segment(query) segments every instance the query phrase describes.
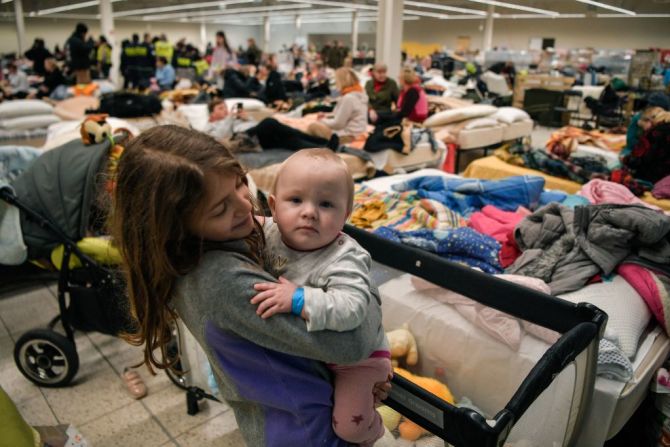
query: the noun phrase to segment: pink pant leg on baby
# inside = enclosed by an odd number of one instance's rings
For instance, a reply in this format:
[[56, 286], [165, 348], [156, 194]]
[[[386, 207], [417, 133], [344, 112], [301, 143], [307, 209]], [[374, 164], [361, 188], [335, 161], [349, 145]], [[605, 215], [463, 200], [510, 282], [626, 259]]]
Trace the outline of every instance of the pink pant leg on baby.
[[376, 411], [374, 405], [373, 387], [376, 383], [386, 381], [392, 370], [390, 359], [385, 357], [372, 357], [351, 365], [333, 365], [329, 367], [335, 372], [335, 382], [333, 420], [333, 428], [338, 437], [348, 442], [365, 445], [371, 445], [384, 435], [384, 427], [380, 416]]

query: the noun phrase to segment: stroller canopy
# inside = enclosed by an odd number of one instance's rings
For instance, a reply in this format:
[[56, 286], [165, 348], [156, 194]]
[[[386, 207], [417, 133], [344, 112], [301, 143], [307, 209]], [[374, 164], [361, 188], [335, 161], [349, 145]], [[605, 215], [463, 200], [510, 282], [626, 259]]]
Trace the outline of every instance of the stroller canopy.
[[[23, 204], [55, 225], [71, 240], [76, 242], [85, 236], [88, 226], [91, 207], [97, 191], [96, 179], [105, 161], [110, 145], [109, 141], [94, 145], [85, 146], [81, 140], [74, 140], [59, 147], [44, 153], [21, 175], [12, 183], [16, 196]], [[25, 214], [21, 212], [21, 227], [25, 243], [28, 248], [28, 259], [46, 258], [56, 246], [64, 242], [60, 237], [47, 228], [42, 228], [39, 223], [28, 219]]]

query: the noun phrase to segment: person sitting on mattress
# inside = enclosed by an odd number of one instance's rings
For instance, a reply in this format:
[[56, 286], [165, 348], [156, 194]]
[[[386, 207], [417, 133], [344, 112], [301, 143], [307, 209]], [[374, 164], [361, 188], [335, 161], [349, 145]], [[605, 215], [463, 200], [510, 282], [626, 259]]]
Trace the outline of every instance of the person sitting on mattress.
[[[406, 67], [400, 75], [400, 85], [401, 89], [397, 103], [397, 111], [389, 113], [378, 113], [378, 119], [375, 121], [386, 122], [398, 121], [406, 118], [413, 122], [422, 123], [428, 116], [428, 102], [426, 94], [424, 90], [421, 86], [419, 77], [415, 71]], [[371, 121], [373, 117], [371, 114]]]
[[[280, 281], [255, 284], [255, 288], [259, 293], [250, 302], [258, 306], [257, 313], [263, 320], [282, 313], [296, 315], [305, 320], [306, 329], [311, 333], [324, 330], [349, 331], [358, 327], [367, 317], [368, 303], [381, 304], [370, 280], [371, 257], [353, 238], [341, 232], [353, 206], [354, 183], [345, 162], [329, 149], [312, 149], [297, 152], [287, 159], [280, 167], [268, 202], [274, 219], [266, 219], [264, 225], [270, 268]], [[335, 377], [334, 407], [332, 420], [334, 432], [341, 438], [354, 444], [371, 445], [385, 433], [380, 415], [374, 409], [374, 384], [391, 378], [392, 372], [388, 342], [385, 337], [366, 359], [353, 364], [328, 364]]]
[[374, 123], [377, 119], [377, 113], [390, 113], [398, 100], [399, 90], [397, 83], [391, 78], [387, 77], [387, 68], [386, 64], [380, 63], [376, 63], [371, 71], [371, 79], [366, 82], [365, 89], [366, 93], [369, 99], [369, 111], [370, 121]]
[[[343, 332], [324, 330], [308, 333], [303, 320], [296, 316], [285, 314], [264, 320], [256, 316], [256, 307], [249, 303], [257, 294], [255, 284], [277, 281], [263, 269], [265, 241], [242, 167], [225, 145], [200, 132], [171, 125], [152, 127], [129, 142], [118, 165], [116, 188], [111, 215], [113, 239], [121, 254], [131, 312], [137, 325], [123, 337], [134, 345], [143, 347], [145, 364], [162, 369], [171, 367], [179, 360], [167, 354], [177, 316], [182, 321], [206, 352], [223, 398], [232, 408], [246, 445], [255, 447], [312, 446], [346, 447], [350, 444], [338, 438], [332, 428], [333, 394], [332, 375], [325, 363], [351, 364], [365, 360], [385, 340], [379, 302], [372, 299], [365, 303], [367, 315], [358, 326]], [[377, 396], [384, 399], [390, 386], [385, 379], [377, 385]]]
[[648, 96], [646, 107], [641, 111], [637, 113], [632, 117], [626, 133], [626, 147], [620, 153], [620, 159], [622, 159], [630, 154], [638, 142], [642, 134], [651, 127], [653, 117], [662, 111], [666, 111], [670, 110], [670, 97], [666, 94], [662, 92], [654, 92]]
[[357, 75], [352, 69], [345, 67], [340, 67], [335, 72], [336, 85], [341, 95], [332, 113], [332, 118], [320, 111], [318, 115], [318, 121], [311, 124], [308, 129], [309, 134], [328, 139], [337, 134], [341, 142], [346, 144], [352, 141], [358, 136], [366, 133], [367, 129], [368, 97], [361, 86]]
[[330, 139], [326, 139], [310, 135], [283, 124], [272, 118], [266, 118], [259, 122], [251, 119], [243, 109], [238, 109], [235, 113], [231, 114], [224, 100], [216, 98], [208, 103], [209, 121], [204, 132], [220, 141], [228, 140], [238, 133], [246, 133], [250, 138], [255, 138], [262, 149], [282, 149], [297, 150], [318, 147], [326, 147], [336, 150], [339, 146], [339, 137], [334, 133]]

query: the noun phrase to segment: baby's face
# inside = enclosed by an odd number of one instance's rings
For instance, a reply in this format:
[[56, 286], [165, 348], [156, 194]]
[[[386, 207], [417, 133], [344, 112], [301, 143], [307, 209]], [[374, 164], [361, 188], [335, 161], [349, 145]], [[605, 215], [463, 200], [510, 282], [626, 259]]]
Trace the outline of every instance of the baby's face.
[[270, 197], [270, 205], [274, 219], [282, 236], [283, 242], [293, 249], [307, 251], [319, 249], [333, 242], [342, 229], [350, 211], [349, 206], [348, 174], [342, 167], [331, 161], [306, 157], [302, 157], [291, 161], [283, 168], [277, 181], [276, 194]]

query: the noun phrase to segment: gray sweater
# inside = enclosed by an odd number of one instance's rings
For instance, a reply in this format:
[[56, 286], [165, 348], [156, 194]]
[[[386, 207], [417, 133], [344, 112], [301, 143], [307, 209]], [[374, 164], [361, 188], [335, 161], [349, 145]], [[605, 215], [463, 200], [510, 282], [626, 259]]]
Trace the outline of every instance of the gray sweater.
[[366, 133], [367, 125], [368, 98], [366, 94], [362, 92], [351, 92], [341, 97], [338, 102], [333, 112], [333, 118], [326, 118], [321, 121], [329, 127], [339, 136], [357, 136]]
[[[286, 246], [282, 241], [278, 226], [270, 219], [266, 219], [264, 227], [267, 244], [267, 250], [279, 264], [275, 269], [275, 273], [303, 287], [304, 291], [304, 309], [309, 318], [306, 322], [307, 331], [325, 330], [344, 331], [355, 329], [367, 318], [367, 313], [370, 301], [382, 305], [376, 287], [371, 284], [370, 277], [371, 259], [369, 253], [365, 250], [351, 237], [342, 233], [330, 244], [317, 250], [309, 251], [297, 251]], [[389, 350], [388, 344], [384, 338], [375, 350]]]
[[[308, 333], [301, 318], [290, 315], [278, 315], [266, 320], [260, 318], [250, 300], [256, 294], [252, 285], [261, 282], [275, 281], [273, 277], [259, 268], [246, 254], [246, 244], [242, 241], [234, 241], [223, 245], [227, 251], [211, 251], [206, 253], [196, 269], [179, 279], [172, 305], [208, 355], [223, 396], [233, 409], [241, 431], [248, 446], [280, 445], [284, 442], [299, 442], [303, 445], [340, 445], [330, 426], [332, 407], [332, 386], [324, 380], [331, 378], [323, 362], [349, 364], [366, 359], [384, 337], [379, 304], [373, 300], [368, 303], [367, 316], [356, 329], [342, 333], [326, 330]], [[280, 440], [266, 434], [282, 431]], [[323, 421], [318, 423], [299, 422], [304, 420]]]

